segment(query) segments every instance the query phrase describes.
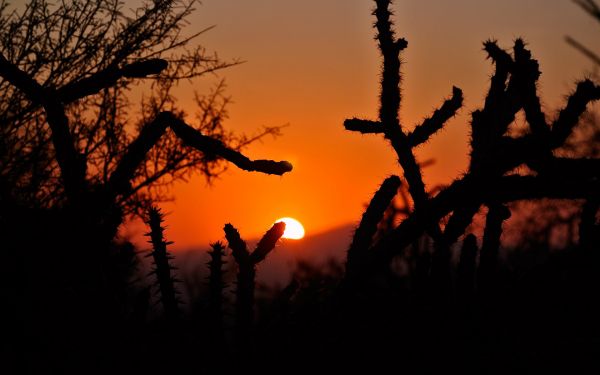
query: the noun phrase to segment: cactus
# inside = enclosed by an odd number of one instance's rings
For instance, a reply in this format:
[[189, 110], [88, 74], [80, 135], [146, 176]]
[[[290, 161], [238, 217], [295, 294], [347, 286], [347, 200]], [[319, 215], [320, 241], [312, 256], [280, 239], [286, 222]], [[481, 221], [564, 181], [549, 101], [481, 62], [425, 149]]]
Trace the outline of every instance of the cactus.
[[225, 246], [220, 242], [210, 243], [212, 251], [209, 251], [210, 259], [208, 263], [210, 273], [208, 278], [209, 282], [209, 299], [208, 306], [211, 323], [211, 328], [213, 331], [213, 337], [218, 340], [222, 340], [223, 318], [223, 292], [226, 286], [223, 279], [223, 266], [225, 263], [223, 259], [225, 255]]
[[495, 279], [495, 275], [497, 268], [500, 239], [502, 232], [502, 223], [511, 216], [510, 210], [505, 205], [496, 203], [488, 204], [489, 209], [486, 218], [486, 223], [481, 251], [478, 273], [478, 288], [481, 290], [488, 290], [494, 287]]
[[164, 227], [162, 226], [164, 215], [157, 206], [149, 208], [147, 224], [150, 226], [151, 231], [145, 235], [151, 238], [149, 242], [153, 245], [153, 250], [150, 255], [154, 258], [154, 268], [150, 274], [156, 274], [156, 285], [158, 286], [160, 294], [160, 301], [163, 307], [165, 316], [170, 321], [177, 319], [180, 313], [179, 305], [178, 292], [174, 284], [178, 280], [173, 277], [172, 272], [175, 268], [169, 262], [174, 258], [167, 250], [167, 246], [173, 242], [167, 242], [164, 238]]
[[397, 193], [401, 183], [399, 177], [394, 175], [387, 178], [380, 187], [373, 197], [367, 209], [363, 215], [360, 223], [354, 234], [352, 242], [348, 250], [346, 268], [346, 272], [351, 275], [357, 264], [365, 261], [366, 253], [369, 249], [374, 236], [377, 230], [377, 226], [382, 219], [386, 210]]
[[[377, 31], [376, 37], [383, 61], [380, 95], [379, 121], [364, 120], [355, 118], [349, 119], [344, 122], [345, 129], [362, 133], [381, 133], [391, 144], [396, 154], [398, 161], [404, 172], [404, 177], [408, 183], [408, 190], [413, 200], [415, 209], [426, 209], [429, 199], [422, 176], [421, 168], [414, 154], [413, 149], [426, 141], [443, 127], [446, 122], [462, 107], [462, 90], [453, 86], [451, 98], [446, 100], [431, 116], [415, 127], [412, 132], [406, 131], [399, 118], [399, 113], [401, 102], [401, 92], [400, 88], [401, 78], [401, 67], [400, 52], [406, 48], [408, 44], [405, 39], [395, 37], [389, 7], [392, 1], [386, 0], [375, 0], [376, 7], [373, 13], [376, 17], [375, 27]], [[362, 248], [369, 248], [365, 243], [371, 240], [372, 236], [362, 236], [361, 231], [357, 230], [359, 237], [355, 239], [349, 252], [348, 267], [350, 274], [346, 273], [346, 279], [355, 275], [354, 269], [356, 252], [354, 243], [358, 240]], [[430, 224], [427, 229], [431, 236], [436, 240], [440, 239], [441, 231], [437, 224]], [[361, 259], [360, 263], [365, 263], [365, 259]], [[364, 219], [369, 216], [365, 213]]]
[[[375, 0], [375, 11], [378, 47], [383, 57], [379, 115], [378, 121], [354, 118], [344, 121], [345, 129], [366, 134], [381, 134], [391, 143], [404, 173], [413, 204], [406, 219], [376, 243], [361, 246], [368, 249], [359, 263], [349, 259], [352, 277], [366, 277], [387, 264], [426, 231], [435, 242], [431, 274], [439, 280], [441, 285], [449, 284], [450, 248], [463, 234], [482, 204], [496, 202], [501, 205], [511, 201], [547, 197], [573, 199], [587, 198], [600, 188], [598, 184], [600, 161], [593, 159], [556, 158], [552, 152], [565, 143], [589, 103], [600, 99], [600, 87], [589, 80], [580, 81], [555, 120], [549, 122], [542, 110], [537, 90], [537, 82], [540, 76], [538, 63], [521, 39], [515, 40], [512, 54], [499, 47], [496, 41], [489, 40], [484, 43], [484, 50], [496, 67], [482, 108], [471, 113], [471, 151], [468, 172], [431, 198], [426, 190], [413, 148], [424, 143], [444, 126], [462, 105], [462, 92], [454, 87], [452, 96], [429, 118], [409, 133], [398, 117], [401, 101], [400, 52], [408, 46], [406, 40], [395, 37], [391, 22], [390, 0]], [[508, 128], [520, 110], [524, 111], [531, 133], [516, 138], [508, 134]], [[490, 232], [484, 246], [486, 250], [494, 248], [501, 229], [496, 226], [496, 231]], [[509, 173], [520, 165], [526, 165], [535, 172], [527, 176]], [[450, 215], [443, 232], [440, 227], [440, 219]]]
[[237, 229], [228, 223], [224, 227], [225, 236], [232, 251], [233, 256], [238, 266], [235, 311], [236, 333], [238, 340], [238, 344], [242, 345], [249, 340], [254, 322], [254, 293], [255, 287], [256, 265], [266, 258], [269, 252], [273, 250], [277, 241], [281, 238], [285, 229], [285, 222], [277, 222], [265, 234], [258, 243], [256, 249], [251, 253], [248, 251], [246, 243], [241, 237]]

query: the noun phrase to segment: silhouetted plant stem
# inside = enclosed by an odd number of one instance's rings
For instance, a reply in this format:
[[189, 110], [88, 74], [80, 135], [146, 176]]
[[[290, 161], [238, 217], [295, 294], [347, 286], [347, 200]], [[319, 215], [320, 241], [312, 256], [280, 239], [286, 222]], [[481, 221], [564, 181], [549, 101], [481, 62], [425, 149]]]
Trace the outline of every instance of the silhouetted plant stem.
[[406, 48], [408, 44], [404, 38], [396, 39], [392, 28], [391, 13], [388, 9], [391, 1], [381, 0], [376, 0], [376, 8], [374, 12], [376, 19], [377, 38], [380, 51], [383, 57], [379, 118], [383, 126], [385, 138], [389, 139], [397, 155], [399, 163], [403, 167], [405, 176], [409, 184], [409, 190], [417, 207], [426, 201], [425, 189], [418, 164], [409, 145], [408, 139], [401, 126], [399, 118], [399, 113], [401, 101], [400, 85], [401, 81], [401, 63], [399, 55], [402, 50]]
[[487, 205], [489, 209], [487, 213], [480, 258], [478, 274], [478, 289], [484, 293], [493, 290], [495, 285], [498, 260], [498, 253], [500, 245], [500, 239], [502, 232], [502, 225], [505, 220], [509, 218], [511, 214], [509, 209], [505, 205], [497, 203], [492, 203]]
[[[391, 144], [396, 154], [408, 185], [408, 190], [414, 203], [414, 210], [421, 211], [426, 209], [428, 205], [428, 194], [425, 188], [420, 167], [413, 152], [413, 148], [425, 142], [443, 126], [456, 112], [462, 105], [462, 91], [454, 86], [452, 97], [444, 102], [442, 106], [433, 113], [431, 117], [426, 119], [411, 132], [404, 131], [399, 116], [401, 101], [401, 67], [400, 52], [407, 47], [407, 40], [395, 37], [391, 19], [390, 0], [375, 0], [376, 7], [373, 13], [376, 18], [375, 27], [377, 31], [376, 37], [383, 60], [380, 98], [379, 121], [362, 120], [356, 118], [345, 120], [344, 125], [347, 130], [358, 131], [362, 133], [381, 133]], [[362, 256], [360, 261], [355, 261], [356, 255], [354, 250], [358, 244], [363, 248], [369, 248], [363, 243], [368, 240], [357, 231], [359, 243], [353, 244], [348, 254], [348, 260], [347, 269], [351, 275], [356, 274], [355, 268], [370, 268], [373, 264]], [[426, 229], [435, 241], [440, 240], [441, 231], [436, 221], [432, 221], [426, 224]]]
[[597, 3], [593, 0], [574, 0], [575, 3], [579, 5], [582, 9], [588, 13], [593, 17], [600, 21], [600, 8]]
[[212, 250], [209, 252], [210, 256], [210, 260], [208, 264], [210, 273], [209, 276], [209, 300], [208, 305], [213, 339], [217, 342], [223, 342], [223, 293], [225, 286], [223, 278], [223, 268], [224, 262], [223, 258], [225, 254], [225, 246], [220, 242], [216, 242], [211, 244], [210, 245]]
[[151, 230], [147, 235], [151, 238], [150, 242], [153, 246], [153, 250], [151, 254], [153, 256], [155, 269], [151, 272], [156, 275], [158, 285], [160, 293], [160, 300], [163, 306], [165, 315], [168, 320], [172, 321], [178, 318], [180, 313], [176, 294], [178, 293], [174, 285], [175, 279], [170, 272], [175, 268], [171, 266], [169, 261], [174, 258], [167, 252], [167, 245], [173, 243], [165, 241], [163, 233], [165, 228], [162, 225], [164, 216], [157, 207], [152, 207], [149, 211], [147, 222]]
[[277, 222], [265, 234], [261, 239], [253, 253], [249, 253], [246, 243], [241, 237], [237, 229], [230, 224], [225, 225], [224, 230], [227, 241], [238, 267], [236, 286], [235, 321], [237, 342], [240, 349], [249, 350], [244, 344], [248, 344], [250, 339], [254, 322], [254, 295], [255, 285], [256, 265], [266, 258], [269, 252], [273, 250], [277, 241], [281, 238], [285, 229], [285, 222]]
[[421, 124], [416, 126], [412, 132], [407, 135], [409, 144], [412, 148], [428, 141], [434, 133], [442, 129], [446, 122], [450, 119], [455, 116], [457, 111], [462, 107], [463, 100], [462, 91], [456, 87], [452, 87], [452, 95], [450, 99], [445, 100], [441, 107], [435, 110], [431, 117], [425, 119]]
[[426, 213], [413, 213], [369, 251], [369, 260], [360, 271], [367, 273], [377, 272], [382, 266], [388, 264], [393, 257], [401, 253], [403, 249], [423, 234], [430, 220], [439, 220], [453, 211], [463, 207], [487, 201], [494, 200], [506, 203], [519, 200], [538, 199], [544, 197], [562, 199], [579, 199], [587, 197], [600, 189], [600, 182], [595, 178], [584, 176], [575, 176], [571, 179], [563, 179], [561, 174], [554, 174], [549, 172], [541, 176], [531, 176], [509, 175], [500, 177], [490, 180], [485, 189], [481, 188], [481, 183], [470, 175], [454, 182], [432, 199]]
[[349, 278], [353, 277], [354, 271], [359, 264], [365, 261], [366, 255], [371, 245], [379, 223], [382, 219], [386, 210], [397, 193], [401, 183], [399, 176], [389, 176], [383, 183], [373, 197], [362, 217], [361, 221], [354, 234], [352, 242], [348, 250], [346, 266], [346, 273]]
[[250, 336], [254, 322], [254, 302], [255, 280], [255, 266], [249, 262], [238, 263], [238, 270], [236, 286], [236, 299], [235, 306], [236, 328], [238, 339], [245, 340]]
[[217, 139], [204, 135], [170, 112], [165, 111], [158, 114], [154, 120], [143, 127], [136, 139], [131, 143], [112, 174], [108, 182], [108, 186], [113, 195], [125, 194], [129, 192], [129, 182], [137, 169], [145, 159], [147, 154], [170, 127], [178, 137], [188, 146], [211, 155], [219, 156], [233, 163], [240, 168], [249, 171], [256, 171], [269, 174], [281, 175], [292, 170], [292, 165], [286, 161], [258, 160], [252, 160], [239, 152], [228, 147], [224, 143]]
[[0, 76], [22, 91], [32, 103], [42, 106], [46, 112], [46, 119], [51, 130], [51, 137], [64, 186], [71, 203], [76, 204], [80, 202], [85, 184], [86, 165], [82, 157], [75, 148], [74, 141], [69, 129], [69, 121], [66, 115], [64, 106], [57, 97], [54, 89], [45, 88], [29, 75], [7, 60], [4, 55], [0, 54]]

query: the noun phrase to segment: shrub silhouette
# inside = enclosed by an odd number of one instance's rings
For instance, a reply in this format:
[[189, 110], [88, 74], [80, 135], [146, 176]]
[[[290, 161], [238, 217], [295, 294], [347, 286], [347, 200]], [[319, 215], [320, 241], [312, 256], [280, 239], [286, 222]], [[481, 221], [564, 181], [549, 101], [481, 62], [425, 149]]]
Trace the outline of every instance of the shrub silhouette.
[[[222, 83], [207, 95], [196, 97], [201, 116], [193, 125], [177, 104], [172, 90], [179, 82], [234, 65], [236, 61], [223, 61], [194, 43], [203, 31], [186, 36], [183, 30], [196, 2], [192, 0], [143, 0], [135, 10], [118, 0], [53, 2], [36, 0], [18, 7], [11, 7], [5, 2], [0, 5], [0, 90], [4, 99], [0, 105], [0, 222], [9, 224], [0, 230], [7, 241], [7, 264], [16, 274], [29, 275], [31, 288], [23, 288], [17, 278], [6, 285], [7, 304], [17, 307], [24, 301], [31, 301], [28, 311], [45, 311], [48, 305], [55, 309], [56, 325], [46, 324], [46, 316], [11, 312], [18, 328], [46, 326], [45, 331], [14, 334], [23, 344], [21, 354], [40, 341], [58, 367], [50, 371], [59, 373], [80, 372], [95, 363], [105, 365], [121, 355], [113, 337], [134, 335], [124, 321], [144, 321], [146, 294], [129, 285], [131, 294], [139, 295], [137, 303], [124, 299], [121, 286], [130, 273], [116, 272], [118, 257], [113, 257], [118, 229], [126, 216], [136, 213], [143, 217], [153, 203], [167, 198], [164, 187], [195, 172], [210, 178], [222, 172], [225, 163], [232, 163], [243, 170], [280, 175], [293, 169], [289, 162], [263, 159], [253, 160], [241, 153], [244, 146], [265, 135], [279, 133], [277, 128], [266, 128], [254, 138], [232, 134], [223, 128], [228, 100], [224, 95]], [[176, 305], [170, 280], [165, 246], [157, 236], [154, 250], [162, 303], [169, 318], [175, 316]], [[129, 93], [138, 84], [145, 95], [138, 112], [133, 106]], [[39, 238], [30, 237], [29, 231], [40, 234]], [[52, 303], [59, 294], [62, 303]]]
[[[182, 49], [200, 34], [186, 37], [180, 32], [191, 12], [194, 1], [171, 0], [144, 2], [130, 18], [120, 1], [73, 1], [53, 5], [46, 1], [31, 2], [20, 12], [12, 12], [3, 4], [0, 16], [3, 35], [9, 36], [0, 38], [0, 65], [1, 89], [7, 99], [0, 105], [0, 118], [2, 123], [0, 179], [0, 206], [5, 217], [39, 215], [36, 210], [46, 210], [60, 223], [49, 243], [73, 252], [82, 243], [89, 243], [83, 263], [102, 264], [106, 252], [126, 214], [149, 208], [151, 202], [163, 198], [156, 189], [195, 171], [211, 176], [218, 172], [218, 162], [229, 161], [244, 170], [280, 175], [290, 171], [292, 166], [286, 161], [251, 160], [240, 152], [240, 147], [249, 142], [248, 138], [228, 136], [221, 123], [226, 116], [224, 105], [219, 103], [223, 87], [207, 97], [197, 99], [203, 114], [200, 123], [192, 126], [185, 119], [185, 113], [176, 107], [171, 88], [182, 79], [189, 79], [232, 65], [210, 57], [203, 48]], [[130, 106], [125, 97], [127, 89], [143, 80], [154, 80], [149, 99], [142, 107], [137, 130], [133, 128], [128, 113]], [[91, 278], [103, 279], [102, 270]]]

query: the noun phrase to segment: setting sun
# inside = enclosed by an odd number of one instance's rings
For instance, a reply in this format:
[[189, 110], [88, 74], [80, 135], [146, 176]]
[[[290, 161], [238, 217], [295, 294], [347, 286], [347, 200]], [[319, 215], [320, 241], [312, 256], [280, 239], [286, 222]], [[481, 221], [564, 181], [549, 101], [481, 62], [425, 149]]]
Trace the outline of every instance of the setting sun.
[[295, 219], [288, 217], [277, 219], [276, 222], [284, 222], [286, 225], [286, 227], [282, 238], [291, 239], [300, 239], [304, 237], [305, 233], [304, 228], [300, 222]]

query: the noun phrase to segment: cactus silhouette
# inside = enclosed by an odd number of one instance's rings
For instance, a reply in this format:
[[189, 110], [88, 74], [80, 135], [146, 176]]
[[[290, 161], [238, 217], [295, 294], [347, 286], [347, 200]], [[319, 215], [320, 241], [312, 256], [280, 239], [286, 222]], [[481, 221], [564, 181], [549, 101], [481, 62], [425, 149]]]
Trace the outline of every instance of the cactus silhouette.
[[238, 267], [236, 292], [235, 313], [236, 330], [239, 342], [241, 345], [249, 339], [254, 321], [254, 300], [256, 265], [260, 262], [265, 259], [269, 252], [273, 250], [277, 241], [281, 238], [285, 230], [285, 222], [278, 222], [273, 225], [265, 234], [258, 243], [254, 251], [250, 253], [245, 242], [241, 237], [237, 229], [230, 224], [224, 225], [224, 230], [228, 245], [231, 250]]
[[477, 281], [479, 290], [484, 291], [493, 289], [495, 283], [498, 259], [498, 253], [500, 245], [500, 239], [502, 232], [502, 223], [511, 216], [510, 210], [504, 204], [488, 204], [489, 209], [486, 218], [486, 224], [483, 237], [483, 242], [481, 250]]
[[174, 258], [167, 250], [167, 246], [173, 242], [167, 242], [164, 237], [164, 228], [162, 225], [164, 216], [160, 210], [155, 207], [151, 207], [148, 213], [148, 218], [147, 223], [150, 227], [150, 232], [145, 235], [151, 237], [149, 242], [153, 245], [153, 250], [150, 255], [154, 258], [154, 268], [150, 274], [156, 274], [156, 282], [160, 295], [160, 301], [163, 307], [165, 316], [168, 320], [176, 320], [179, 316], [180, 310], [178, 305], [180, 301], [176, 295], [180, 293], [176, 290], [174, 283], [178, 280], [173, 277], [172, 272], [174, 268], [169, 262]]
[[393, 198], [397, 193], [401, 183], [399, 176], [389, 176], [383, 183], [373, 197], [366, 210], [357, 229], [354, 234], [352, 242], [348, 250], [346, 266], [346, 273], [351, 275], [357, 265], [366, 261], [366, 254], [370, 247], [379, 223], [383, 218], [385, 212]]
[[226, 262], [222, 259], [225, 255], [225, 246], [220, 242], [210, 243], [211, 248], [210, 255], [210, 260], [208, 263], [210, 273], [208, 278], [209, 282], [209, 297], [208, 306], [213, 339], [220, 341], [223, 339], [223, 293], [226, 286], [224, 282], [223, 267]]
[[[600, 167], [600, 160], [557, 157], [552, 152], [564, 144], [590, 102], [600, 99], [600, 87], [587, 79], [579, 82], [564, 107], [553, 121], [549, 122], [542, 111], [536, 85], [540, 75], [537, 62], [520, 38], [515, 41], [512, 55], [499, 47], [496, 41], [489, 40], [484, 43], [484, 50], [496, 66], [483, 107], [471, 113], [471, 151], [468, 171], [432, 197], [425, 189], [419, 164], [412, 149], [425, 142], [443, 127], [462, 105], [462, 91], [453, 87], [453, 93], [431, 117], [415, 127], [412, 132], [406, 131], [398, 115], [401, 102], [401, 63], [400, 54], [407, 46], [407, 41], [394, 35], [389, 0], [375, 0], [376, 7], [373, 13], [376, 18], [377, 41], [383, 59], [379, 115], [379, 121], [352, 118], [344, 122], [345, 129], [366, 134], [382, 134], [391, 144], [402, 168], [414, 206], [409, 210], [410, 214], [395, 228], [377, 242], [361, 247], [369, 249], [360, 258], [360, 262], [347, 260], [352, 266], [346, 280], [371, 274], [387, 264], [425, 232], [433, 239], [435, 249], [431, 262], [431, 275], [439, 287], [450, 285], [450, 248], [463, 234], [482, 205], [507, 203], [511, 201], [546, 197], [572, 199], [586, 198], [600, 187], [598, 183]], [[509, 136], [508, 129], [516, 115], [522, 109], [531, 132], [518, 137]], [[486, 248], [496, 248], [501, 230], [497, 228], [489, 233]], [[512, 169], [526, 164], [535, 174], [523, 175], [511, 173]], [[442, 232], [439, 220], [449, 215]], [[492, 209], [491, 222], [497, 219]], [[355, 258], [352, 251], [348, 257]]]
[[[380, 96], [379, 121], [364, 120], [355, 118], [349, 119], [344, 122], [345, 129], [362, 133], [371, 133], [382, 134], [390, 143], [396, 154], [398, 161], [404, 172], [404, 177], [408, 184], [408, 190], [414, 203], [414, 209], [426, 209], [428, 205], [428, 195], [422, 176], [421, 168], [414, 154], [413, 149], [430, 139], [463, 106], [462, 90], [453, 86], [451, 98], [446, 100], [431, 116], [415, 127], [412, 132], [407, 131], [401, 122], [399, 116], [401, 101], [401, 92], [400, 88], [401, 78], [401, 67], [400, 52], [406, 48], [408, 44], [405, 39], [395, 37], [391, 20], [390, 1], [382, 0], [375, 0], [376, 7], [373, 13], [376, 17], [377, 41], [383, 60]], [[440, 239], [441, 231], [437, 224], [430, 223], [427, 229], [434, 239]], [[358, 274], [354, 270], [346, 275], [348, 279]], [[357, 262], [351, 260], [349, 264], [353, 270]], [[368, 258], [361, 257], [361, 263], [368, 263]], [[364, 242], [365, 239], [356, 238], [352, 242]], [[361, 236], [363, 232], [358, 230], [355, 235]], [[377, 203], [378, 199], [373, 198], [372, 203]], [[353, 250], [349, 255], [355, 256]]]

